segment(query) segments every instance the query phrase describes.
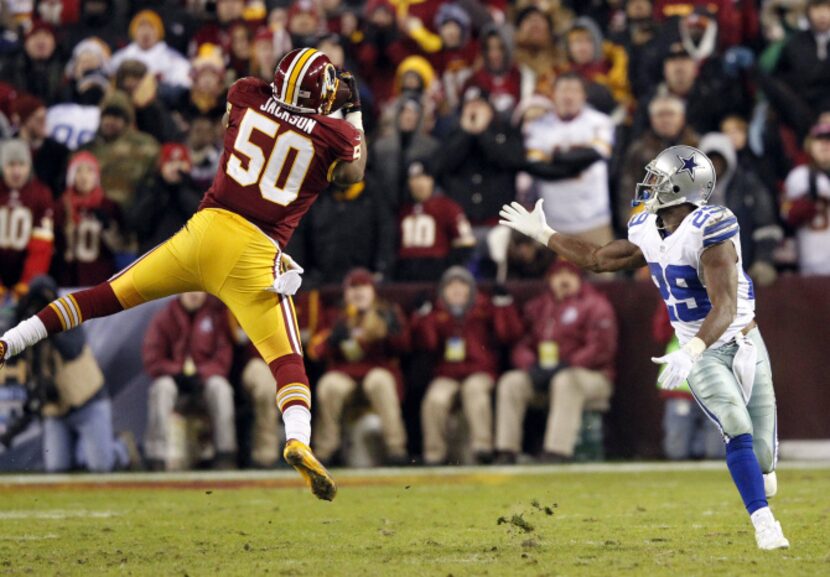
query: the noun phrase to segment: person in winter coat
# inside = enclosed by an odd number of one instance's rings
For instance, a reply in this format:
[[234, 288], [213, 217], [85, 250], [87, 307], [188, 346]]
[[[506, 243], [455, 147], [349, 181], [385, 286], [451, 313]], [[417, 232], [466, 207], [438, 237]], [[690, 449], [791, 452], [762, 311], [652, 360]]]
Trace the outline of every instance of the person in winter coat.
[[47, 128], [47, 110], [43, 101], [33, 95], [21, 95], [12, 103], [12, 124], [17, 127], [17, 136], [28, 144], [32, 153], [35, 176], [50, 188], [54, 198], [58, 197], [63, 189], [69, 154], [68, 148], [48, 135]]
[[388, 134], [375, 141], [370, 157], [375, 159], [371, 169], [394, 210], [407, 202], [408, 194], [406, 185], [407, 175], [407, 167], [415, 160], [431, 157], [439, 148], [439, 142], [425, 132], [423, 127], [424, 115], [424, 108], [419, 98], [404, 94], [399, 100], [395, 115], [394, 125]]
[[162, 142], [173, 140], [178, 136], [178, 128], [174, 122], [173, 117], [167, 106], [160, 98], [158, 94], [158, 85], [155, 76], [148, 71], [147, 65], [138, 60], [123, 60], [115, 74], [114, 81], [116, 89], [122, 91], [129, 96], [135, 115], [135, 124], [138, 131], [145, 133]]
[[523, 328], [517, 311], [509, 295], [501, 293], [491, 299], [478, 292], [474, 279], [466, 269], [456, 266], [447, 270], [442, 277], [434, 307], [428, 303], [415, 312], [411, 320], [412, 340], [414, 345], [436, 354], [438, 358], [434, 366], [434, 378], [428, 386], [421, 408], [424, 454], [424, 463], [432, 465], [445, 463], [448, 457], [447, 424], [456, 399], [460, 396], [463, 413], [470, 431], [471, 448], [478, 462], [485, 463], [493, 459], [493, 411], [491, 395], [499, 369], [499, 349], [520, 338]]
[[784, 200], [781, 207], [781, 213], [785, 222], [795, 230], [798, 253], [798, 264], [800, 273], [807, 276], [830, 275], [830, 124], [819, 124], [812, 129], [805, 145], [805, 149], [810, 159], [809, 163], [794, 168], [787, 177], [784, 187]]
[[44, 22], [36, 22], [26, 33], [23, 44], [23, 50], [11, 56], [3, 63], [0, 69], [0, 79], [13, 85], [20, 91], [34, 95], [50, 105], [57, 102], [60, 96], [63, 79], [63, 64], [58, 50], [54, 31], [50, 25]]
[[191, 292], [182, 294], [173, 300], [152, 319], [144, 339], [143, 358], [146, 372], [154, 379], [148, 394], [148, 420], [144, 446], [148, 465], [151, 470], [165, 469], [170, 421], [179, 395], [203, 396], [211, 422], [216, 453], [214, 468], [231, 468], [235, 465], [237, 449], [232, 385], [227, 381], [232, 359], [232, 345], [224, 308], [206, 293]]
[[83, 147], [98, 158], [101, 168], [101, 183], [107, 197], [115, 202], [125, 211], [132, 205], [137, 188], [151, 172], [157, 161], [159, 149], [158, 143], [153, 137], [134, 128], [135, 115], [133, 107], [127, 95], [116, 90], [102, 101], [100, 125], [94, 138]]
[[486, 92], [472, 85], [465, 93], [459, 124], [452, 130], [430, 163], [433, 171], [447, 197], [459, 204], [473, 226], [494, 226], [498, 220], [498, 212], [503, 204], [513, 201], [516, 197], [515, 185], [516, 173], [525, 166], [523, 139], [519, 131], [502, 118], [497, 117]]
[[739, 170], [737, 155], [729, 137], [721, 133], [709, 133], [701, 138], [699, 148], [712, 160], [717, 176], [715, 188], [709, 199], [710, 204], [728, 207], [735, 215], [740, 223], [740, 235], [743, 261], [751, 278], [762, 287], [771, 284], [777, 279], [777, 274], [773, 261], [773, 252], [784, 235], [779, 225], [775, 202], [772, 192], [767, 189], [761, 181], [759, 175], [747, 170]]
[[615, 206], [615, 225], [619, 231], [627, 231], [627, 223], [631, 215], [631, 200], [634, 196], [637, 183], [642, 179], [644, 167], [663, 150], [668, 147], [680, 144], [692, 146], [696, 146], [699, 138], [692, 128], [686, 125], [686, 106], [682, 99], [671, 95], [663, 95], [655, 98], [648, 104], [649, 120], [649, 128], [630, 144], [621, 163], [621, 169]]
[[189, 61], [181, 54], [169, 46], [164, 42], [165, 28], [160, 16], [152, 10], [142, 10], [135, 15], [129, 25], [130, 36], [132, 43], [114, 53], [109, 64], [111, 74], [115, 73], [124, 60], [138, 60], [144, 63], [152, 74], [157, 77], [161, 85], [173, 94], [190, 87], [191, 82]]
[[373, 411], [379, 415], [386, 450], [384, 462], [391, 465], [403, 465], [408, 462], [406, 433], [401, 414], [401, 401], [403, 394], [403, 384], [398, 357], [409, 348], [409, 333], [404, 316], [399, 307], [381, 300], [377, 295], [373, 277], [367, 269], [356, 268], [348, 274], [343, 285], [343, 306], [331, 314], [331, 322], [313, 337], [309, 351], [310, 357], [327, 361], [327, 371], [319, 380], [316, 388], [317, 408], [317, 422], [315, 426], [315, 452], [323, 461], [331, 460], [342, 445], [341, 423], [346, 405], [368, 403]]
[[189, 176], [191, 165], [189, 150], [185, 145], [177, 143], [166, 143], [161, 149], [156, 172], [140, 186], [135, 196], [134, 202], [127, 212], [127, 219], [131, 230], [135, 232], [139, 245], [139, 250], [142, 254], [159, 244], [179, 230], [196, 211], [201, 201], [202, 195]]
[[67, 52], [77, 45], [84, 39], [92, 37], [100, 38], [111, 49], [117, 49], [127, 44], [128, 39], [125, 33], [127, 24], [124, 18], [125, 10], [119, 9], [117, 0], [81, 0], [81, 19], [76, 23], [66, 26], [63, 32], [63, 45], [68, 48]]
[[0, 167], [2, 174], [0, 181], [0, 223], [12, 223], [0, 239], [0, 296], [11, 290], [17, 297], [27, 293], [29, 281], [48, 272], [53, 252], [54, 235], [53, 226], [53, 200], [49, 189], [33, 176], [31, 153], [28, 144], [18, 139], [5, 141], [0, 148]]
[[321, 284], [330, 283], [341, 283], [349, 271], [358, 267], [365, 268], [382, 277], [390, 278], [395, 260], [395, 219], [384, 191], [377, 183], [376, 179], [370, 174], [362, 181], [347, 187], [332, 185], [328, 192], [320, 196], [301, 223], [285, 250], [305, 268], [305, 282]]
[[515, 369], [504, 374], [497, 384], [496, 448], [501, 462], [512, 463], [521, 451], [523, 423], [527, 407], [535, 397], [547, 397], [549, 408], [543, 448], [543, 460], [564, 462], [572, 457], [581, 425], [582, 413], [586, 404], [608, 403], [612, 394], [618, 334], [616, 316], [608, 299], [583, 280], [582, 270], [565, 260], [558, 260], [550, 269], [547, 276], [547, 286], [543, 293], [525, 305], [524, 320], [528, 329], [525, 336], [512, 350], [512, 363]]
[[83, 151], [73, 155], [67, 175], [67, 188], [55, 205], [56, 257], [53, 267], [62, 287], [80, 287], [93, 286], [107, 279], [117, 272], [115, 254], [126, 247], [123, 237], [124, 225], [120, 209], [115, 203], [107, 198], [100, 184], [100, 168], [97, 159], [89, 152]]
[[480, 34], [481, 54], [480, 65], [467, 82], [467, 86], [474, 86], [479, 88], [488, 96], [490, 104], [497, 113], [508, 118], [521, 98], [521, 74], [513, 59], [513, 38], [509, 27], [490, 23], [483, 27]]

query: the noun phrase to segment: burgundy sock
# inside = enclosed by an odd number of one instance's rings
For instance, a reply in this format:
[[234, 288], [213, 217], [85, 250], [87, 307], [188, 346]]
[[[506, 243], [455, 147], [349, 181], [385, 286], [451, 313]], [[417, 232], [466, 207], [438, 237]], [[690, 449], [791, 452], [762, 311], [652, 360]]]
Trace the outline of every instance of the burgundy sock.
[[111, 286], [107, 281], [92, 288], [76, 292], [58, 299], [36, 314], [43, 323], [49, 335], [76, 327], [86, 320], [111, 315], [124, 309], [118, 300]]

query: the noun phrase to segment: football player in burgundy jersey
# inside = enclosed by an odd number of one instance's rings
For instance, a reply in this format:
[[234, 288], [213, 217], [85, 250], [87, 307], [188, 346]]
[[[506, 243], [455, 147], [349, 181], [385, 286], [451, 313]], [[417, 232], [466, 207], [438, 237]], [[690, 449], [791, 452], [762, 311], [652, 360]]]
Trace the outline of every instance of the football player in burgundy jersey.
[[[359, 96], [353, 77], [346, 72], [339, 77], [328, 57], [317, 49], [304, 48], [291, 51], [279, 61], [272, 84], [252, 77], [237, 80], [228, 91], [224, 148], [216, 177], [199, 210], [181, 231], [115, 276], [96, 287], [63, 297], [6, 333], [0, 340], [0, 359], [5, 359], [55, 332], [73, 328], [88, 319], [108, 315], [157, 298], [188, 291], [206, 291], [218, 297], [227, 305], [273, 372], [277, 384], [276, 401], [284, 417], [287, 441], [283, 456], [305, 478], [317, 498], [332, 500], [337, 492], [335, 482], [309, 449], [311, 395], [303, 361], [301, 343], [291, 296], [299, 289], [302, 268], [282, 251], [306, 211], [329, 182], [347, 186], [362, 180], [366, 164]], [[327, 117], [342, 99], [345, 120]]]

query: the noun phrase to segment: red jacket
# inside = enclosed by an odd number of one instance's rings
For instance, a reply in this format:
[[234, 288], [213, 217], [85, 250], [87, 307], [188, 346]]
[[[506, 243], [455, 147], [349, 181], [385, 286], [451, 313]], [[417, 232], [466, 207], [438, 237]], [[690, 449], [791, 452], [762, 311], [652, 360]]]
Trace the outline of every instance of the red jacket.
[[[380, 302], [378, 306], [381, 316], [389, 321], [386, 324], [388, 332], [386, 337], [378, 340], [370, 341], [360, 336], [359, 331], [355, 332], [350, 327], [360, 327], [360, 321], [358, 317], [351, 318], [347, 310], [342, 308], [329, 311], [324, 328], [315, 334], [309, 347], [309, 357], [326, 361], [328, 370], [342, 372], [357, 380], [361, 380], [374, 368], [385, 368], [395, 375], [398, 385], [399, 397], [403, 396], [403, 381], [400, 369], [399, 358], [401, 354], [407, 352], [410, 346], [410, 335], [406, 320], [399, 306]], [[359, 349], [356, 353], [357, 357], [350, 360], [347, 356], [341, 343], [352, 336]]]
[[152, 377], [173, 376], [181, 373], [187, 357], [191, 357], [196, 366], [199, 376], [203, 379], [213, 376], [227, 377], [230, 370], [232, 359], [232, 345], [224, 307], [210, 296], [207, 302], [192, 315], [185, 310], [177, 298], [155, 315], [151, 322], [144, 339], [143, 354], [145, 369]]
[[584, 281], [578, 294], [559, 302], [548, 289], [524, 306], [524, 317], [529, 330], [524, 338], [514, 348], [512, 356], [513, 366], [522, 369], [528, 369], [538, 361], [539, 342], [553, 341], [557, 344], [559, 360], [569, 365], [603, 372], [612, 382], [615, 376], [615, 359], [618, 341], [617, 322], [614, 310], [605, 296]]
[[[456, 379], [463, 379], [477, 372], [486, 372], [495, 377], [498, 371], [499, 355], [499, 348], [512, 343], [521, 337], [523, 328], [517, 309], [512, 303], [497, 305], [485, 296], [479, 293], [471, 309], [461, 318], [454, 318], [439, 300], [435, 309], [426, 315], [415, 313], [411, 322], [413, 345], [428, 351], [438, 352], [440, 360], [435, 364], [434, 375]], [[452, 360], [453, 338], [457, 349], [459, 341], [463, 342], [463, 357], [459, 360]]]

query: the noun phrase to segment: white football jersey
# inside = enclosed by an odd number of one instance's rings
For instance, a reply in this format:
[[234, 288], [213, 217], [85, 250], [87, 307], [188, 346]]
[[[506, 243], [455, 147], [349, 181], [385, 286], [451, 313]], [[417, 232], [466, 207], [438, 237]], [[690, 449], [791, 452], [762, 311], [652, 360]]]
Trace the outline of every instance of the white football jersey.
[[657, 216], [646, 212], [635, 215], [628, 223], [628, 239], [640, 248], [648, 264], [651, 275], [667, 307], [671, 323], [682, 346], [695, 336], [712, 306], [707, 293], [700, 257], [704, 250], [719, 243], [729, 241], [734, 244], [738, 257], [736, 265], [738, 276], [738, 302], [736, 319], [712, 347], [717, 348], [731, 341], [737, 333], [754, 319], [755, 299], [753, 283], [742, 267], [739, 227], [737, 219], [728, 208], [712, 205], [701, 207], [689, 214], [672, 234], [664, 237], [657, 226]]

